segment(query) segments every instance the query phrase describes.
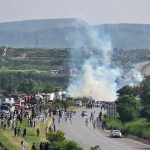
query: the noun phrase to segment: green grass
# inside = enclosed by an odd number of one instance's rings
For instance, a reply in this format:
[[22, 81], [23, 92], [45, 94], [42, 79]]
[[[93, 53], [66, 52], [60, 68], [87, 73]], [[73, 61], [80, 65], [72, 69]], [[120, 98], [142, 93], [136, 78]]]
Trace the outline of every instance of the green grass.
[[70, 106], [66, 109], [71, 110], [76, 110], [81, 108], [82, 107], [72, 106], [74, 105]]
[[136, 135], [143, 138], [148, 139], [150, 140], [150, 122], [146, 121], [146, 119], [141, 119], [131, 122], [125, 124], [126, 129], [130, 132], [129, 133]]
[[136, 135], [136, 136], [150, 140], [150, 122], [149, 122], [145, 119], [142, 118], [138, 119], [134, 121], [123, 124], [119, 119], [106, 119], [106, 121], [108, 125], [112, 125], [113, 129], [121, 129], [119, 130], [124, 129], [126, 130], [130, 133], [128, 134]]
[[4, 148], [7, 148], [9, 150], [16, 150], [16, 146], [14, 145], [9, 141], [8, 141], [7, 137], [4, 136], [3, 133], [2, 129], [0, 129], [0, 143], [6, 147]]
[[[46, 125], [47, 127], [49, 123], [50, 124], [51, 119], [49, 119], [46, 123], [40, 122], [37, 123], [35, 128], [28, 127], [28, 120], [26, 119], [24, 119], [22, 123], [23, 124], [19, 124], [18, 122], [18, 126], [20, 126], [21, 130], [22, 131], [20, 136], [19, 137], [15, 137], [14, 135], [14, 131], [10, 129], [5, 130], [7, 131], [2, 131], [2, 128], [0, 131], [0, 142], [1, 144], [6, 146], [8, 150], [20, 150], [20, 142], [23, 140], [25, 144], [25, 148], [28, 150], [30, 150], [32, 145], [32, 143], [36, 143], [38, 149], [39, 147], [40, 142], [46, 142], [46, 138], [45, 131]], [[27, 135], [23, 138], [22, 136], [24, 127], [25, 128], [27, 129]], [[36, 134], [36, 129], [39, 128], [40, 130], [40, 135], [38, 138]]]

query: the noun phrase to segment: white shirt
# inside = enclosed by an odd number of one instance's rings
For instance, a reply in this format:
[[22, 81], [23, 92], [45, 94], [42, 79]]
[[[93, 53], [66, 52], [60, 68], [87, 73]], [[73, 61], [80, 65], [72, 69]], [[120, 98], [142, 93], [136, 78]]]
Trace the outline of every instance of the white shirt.
[[25, 150], [25, 147], [23, 143], [21, 146], [21, 150]]

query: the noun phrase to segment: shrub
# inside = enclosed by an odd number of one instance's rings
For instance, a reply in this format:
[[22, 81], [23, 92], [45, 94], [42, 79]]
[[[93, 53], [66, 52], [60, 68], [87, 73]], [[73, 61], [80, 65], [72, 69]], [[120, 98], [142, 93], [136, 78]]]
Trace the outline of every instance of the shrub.
[[51, 132], [46, 135], [48, 141], [51, 142], [62, 142], [66, 140], [64, 132], [60, 131], [56, 131], [58, 132]]
[[48, 148], [50, 150], [65, 150], [65, 143], [63, 142], [54, 142], [50, 143], [50, 144]]
[[51, 142], [49, 145], [49, 150], [83, 150], [83, 148], [75, 142], [73, 141], [65, 141], [61, 142]]
[[79, 144], [73, 141], [67, 141], [66, 144], [66, 149], [64, 150], [83, 150], [83, 148], [79, 145], [77, 145]]
[[122, 129], [123, 127], [123, 123], [118, 119], [105, 119], [105, 120], [108, 125], [108, 126], [112, 126], [113, 129]]

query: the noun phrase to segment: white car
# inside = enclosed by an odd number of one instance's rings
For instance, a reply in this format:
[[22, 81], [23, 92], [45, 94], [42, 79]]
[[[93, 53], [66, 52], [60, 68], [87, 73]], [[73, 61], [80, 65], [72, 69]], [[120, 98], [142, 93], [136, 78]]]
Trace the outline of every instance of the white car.
[[87, 111], [82, 111], [81, 115], [84, 117], [84, 116], [88, 116], [88, 115]]
[[77, 106], [82, 107], [82, 102], [80, 101], [78, 101], [74, 104]]
[[112, 130], [110, 134], [110, 135], [111, 138], [116, 137], [122, 138], [120, 137], [122, 137], [122, 133], [118, 130]]

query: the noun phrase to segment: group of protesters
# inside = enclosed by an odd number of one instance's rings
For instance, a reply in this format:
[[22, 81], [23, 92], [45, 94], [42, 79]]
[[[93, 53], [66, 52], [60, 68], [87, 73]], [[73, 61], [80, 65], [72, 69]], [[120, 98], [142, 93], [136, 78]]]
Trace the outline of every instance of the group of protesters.
[[[29, 110], [28, 108], [28, 112], [20, 110], [20, 109], [13, 111], [15, 112], [10, 112], [6, 114], [7, 113], [1, 113], [0, 116], [0, 128], [4, 131], [2, 132], [8, 131], [8, 130], [13, 132], [14, 133], [14, 137], [24, 137], [28, 135], [28, 130], [25, 126], [23, 129], [22, 121], [23, 122], [25, 118], [28, 122], [28, 126], [30, 129], [30, 127], [35, 129], [35, 132], [37, 136], [40, 136], [40, 128], [36, 128], [37, 121], [38, 122], [44, 122], [48, 121], [48, 117], [52, 116], [51, 115], [51, 111], [47, 110], [39, 110], [33, 106]], [[45, 143], [41, 143], [40, 150], [46, 150], [47, 148], [47, 144]], [[25, 148], [24, 143], [25, 142], [21, 141], [21, 150], [24, 150]], [[34, 114], [35, 108], [38, 113]], [[34, 144], [31, 146], [33, 147], [32, 149], [34, 150]], [[49, 126], [49, 132], [51, 129], [50, 128]], [[44, 147], [46, 148], [41, 148]]]
[[89, 122], [92, 123], [93, 127], [93, 129], [96, 129], [96, 127], [101, 127], [103, 131], [105, 126], [102, 120], [102, 117], [103, 115], [101, 110], [96, 118], [95, 115], [95, 111], [93, 111], [92, 113], [91, 111], [90, 117], [85, 119], [85, 123], [87, 127], [89, 124]]

